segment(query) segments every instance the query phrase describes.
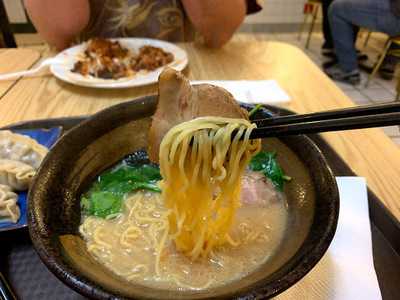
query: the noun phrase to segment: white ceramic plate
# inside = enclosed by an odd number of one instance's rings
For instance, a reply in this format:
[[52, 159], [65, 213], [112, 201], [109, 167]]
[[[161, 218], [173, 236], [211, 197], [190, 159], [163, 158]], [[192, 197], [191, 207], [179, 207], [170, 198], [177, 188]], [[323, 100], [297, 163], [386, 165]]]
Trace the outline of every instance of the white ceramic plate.
[[56, 60], [61, 62], [50, 66], [50, 71], [59, 79], [76, 85], [97, 88], [124, 88], [147, 85], [158, 82], [158, 77], [162, 70], [167, 66], [171, 67], [179, 71], [183, 70], [188, 63], [187, 52], [175, 45], [168, 42], [158, 40], [142, 38], [120, 38], [111, 40], [115, 41], [119, 41], [121, 45], [135, 52], [138, 52], [139, 48], [146, 45], [158, 47], [174, 55], [174, 61], [167, 65], [159, 68], [153, 71], [140, 71], [133, 76], [119, 79], [102, 79], [89, 76], [83, 76], [77, 73], [70, 72], [77, 60], [77, 57], [83, 53], [86, 48], [86, 43], [81, 44], [67, 49], [58, 54], [55, 58]]

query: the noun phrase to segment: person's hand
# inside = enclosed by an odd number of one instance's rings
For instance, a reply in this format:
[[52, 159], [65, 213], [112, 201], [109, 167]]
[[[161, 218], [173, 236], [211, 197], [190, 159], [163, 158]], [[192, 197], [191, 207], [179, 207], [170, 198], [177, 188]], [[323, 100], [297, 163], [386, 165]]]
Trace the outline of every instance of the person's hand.
[[59, 51], [69, 46], [73, 40], [88, 24], [90, 16], [90, 9], [89, 0], [24, 0], [25, 6], [30, 18], [38, 32], [51, 46], [55, 46]]

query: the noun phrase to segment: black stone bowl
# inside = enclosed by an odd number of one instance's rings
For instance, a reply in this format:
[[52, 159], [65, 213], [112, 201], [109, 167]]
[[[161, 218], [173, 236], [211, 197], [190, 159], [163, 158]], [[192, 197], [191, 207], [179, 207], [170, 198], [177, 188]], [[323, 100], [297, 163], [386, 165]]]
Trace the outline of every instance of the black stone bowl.
[[[293, 178], [285, 187], [284, 191], [287, 197], [289, 218], [284, 238], [275, 254], [255, 271], [240, 280], [229, 283], [223, 286], [202, 291], [190, 291], [180, 292], [149, 288], [127, 282], [113, 274], [91, 257], [78, 233], [81, 218], [79, 201], [80, 195], [97, 175], [130, 153], [146, 147], [148, 130], [157, 101], [156, 96], [150, 96], [111, 107], [94, 115], [68, 132], [57, 142], [44, 161], [29, 192], [29, 231], [35, 248], [44, 263], [59, 279], [80, 293], [91, 298], [100, 299], [130, 298], [137, 299], [223, 299], [227, 298], [258, 299], [272, 297], [290, 287], [309, 272], [321, 258], [327, 249], [334, 235], [338, 219], [339, 205], [339, 197], [335, 179], [321, 152], [313, 142], [305, 136], [296, 136], [277, 139], [273, 138], [264, 140], [263, 145], [264, 149], [276, 151], [280, 163], [287, 174]], [[257, 117], [269, 117], [269, 112], [265, 110], [258, 113]]]

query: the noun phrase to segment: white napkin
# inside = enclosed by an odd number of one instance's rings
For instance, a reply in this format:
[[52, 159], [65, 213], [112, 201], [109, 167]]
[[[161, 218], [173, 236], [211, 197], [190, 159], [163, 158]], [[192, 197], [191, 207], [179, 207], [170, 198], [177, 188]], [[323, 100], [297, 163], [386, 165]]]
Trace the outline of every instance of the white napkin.
[[281, 88], [276, 80], [242, 80], [238, 81], [220, 80], [222, 81], [217, 80], [215, 81], [191, 81], [192, 84], [198, 84], [207, 83], [222, 87], [226, 89], [231, 93], [232, 93], [235, 99], [242, 102], [252, 104], [276, 104], [288, 102], [290, 101], [290, 98], [286, 92]]
[[372, 245], [368, 207], [367, 191], [365, 179], [360, 177], [337, 177], [337, 181], [340, 195], [340, 210], [338, 226], [335, 236], [327, 252], [318, 264], [300, 281], [295, 285], [280, 295], [275, 299], [313, 299], [324, 300], [328, 299], [343, 300], [350, 300], [357, 299], [370, 300], [382, 299], [373, 263]]

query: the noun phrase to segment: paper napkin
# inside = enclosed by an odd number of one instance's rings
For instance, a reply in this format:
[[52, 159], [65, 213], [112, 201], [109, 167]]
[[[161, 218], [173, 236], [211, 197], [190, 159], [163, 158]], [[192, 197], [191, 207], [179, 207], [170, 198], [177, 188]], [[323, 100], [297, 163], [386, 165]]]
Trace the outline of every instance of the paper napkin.
[[264, 104], [276, 104], [289, 102], [290, 98], [286, 92], [281, 88], [276, 80], [258, 80], [250, 81], [252, 80], [230, 81], [217, 80], [215, 81], [191, 81], [192, 84], [196, 84], [207, 83], [222, 87], [228, 90], [234, 97], [238, 101], [251, 104], [255, 104], [259, 103]]
[[293, 299], [330, 300], [328, 299], [343, 300], [354, 300], [358, 299], [369, 300], [382, 299], [373, 263], [372, 244], [368, 206], [367, 190], [365, 179], [360, 177], [337, 177], [337, 181], [340, 195], [340, 210], [338, 226], [335, 236], [327, 252], [318, 264], [301, 280], [295, 285], [280, 295], [275, 298], [280, 300]]

